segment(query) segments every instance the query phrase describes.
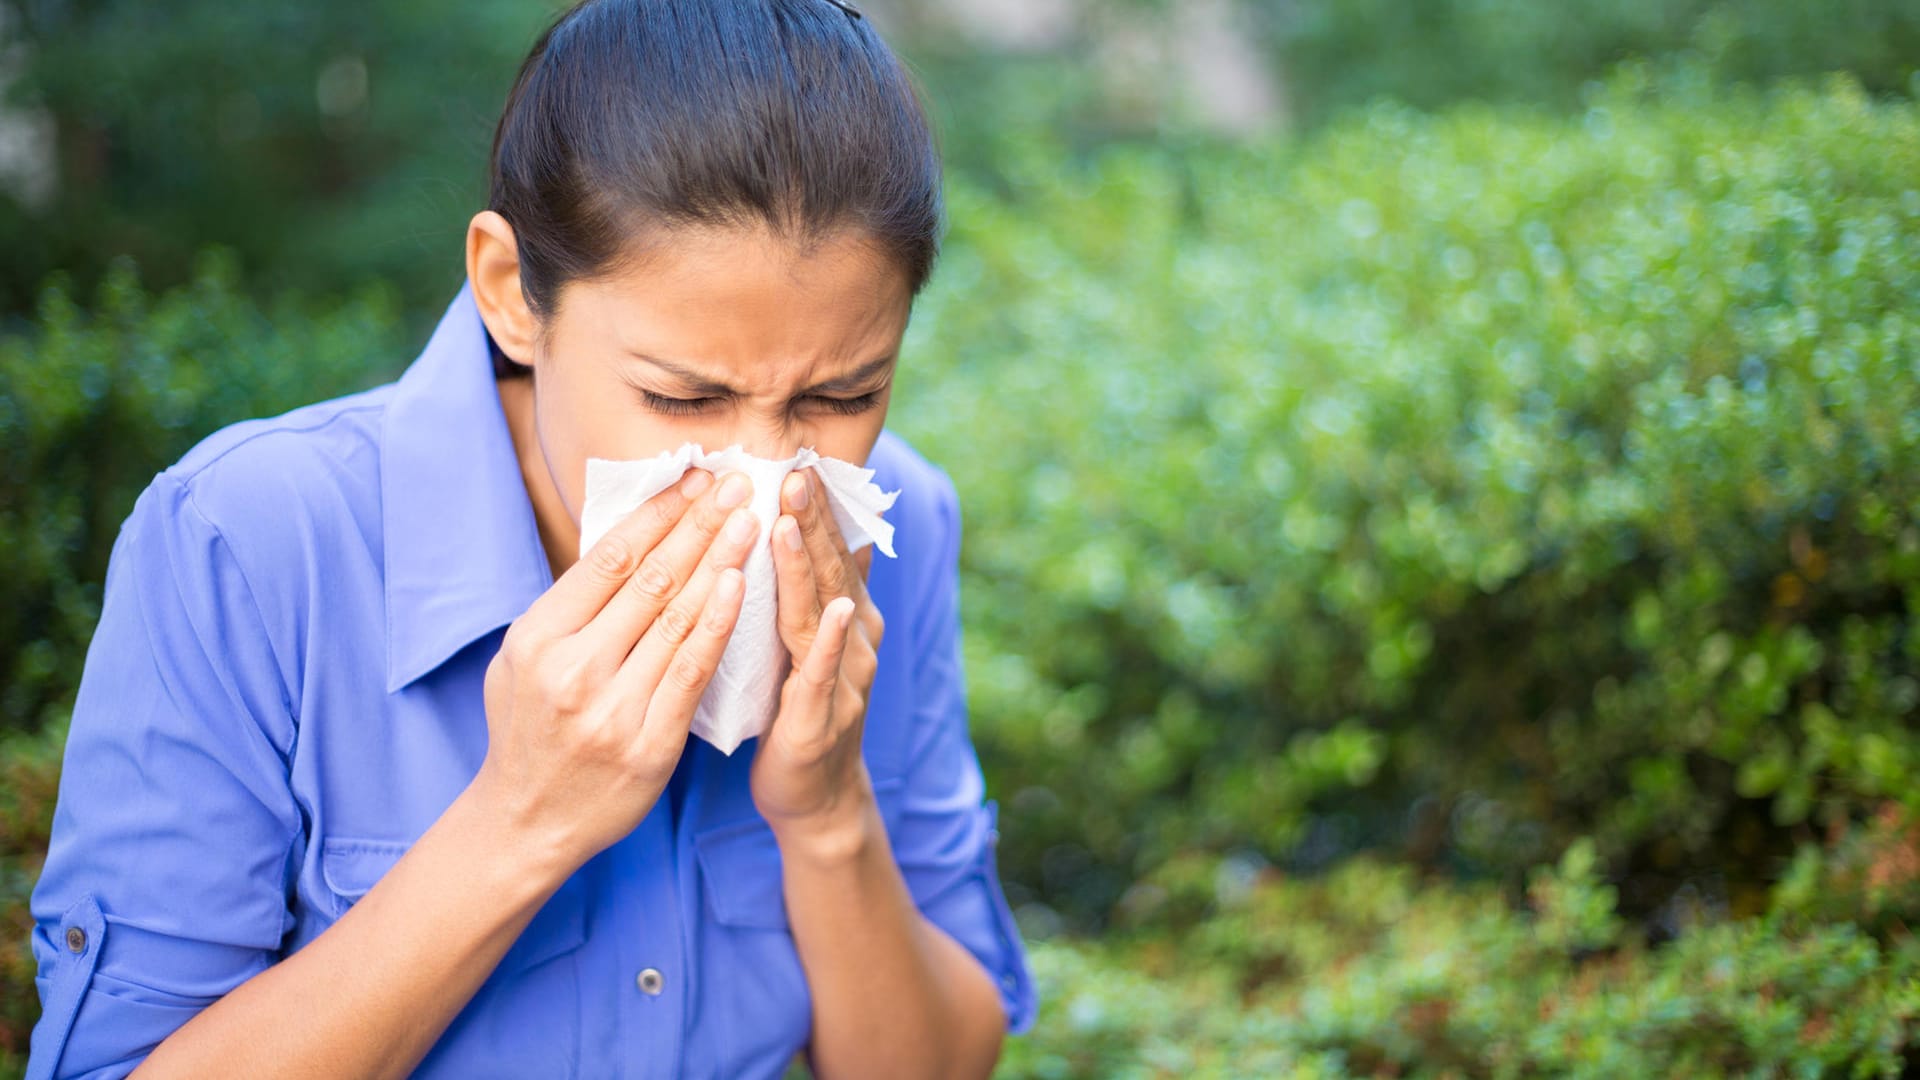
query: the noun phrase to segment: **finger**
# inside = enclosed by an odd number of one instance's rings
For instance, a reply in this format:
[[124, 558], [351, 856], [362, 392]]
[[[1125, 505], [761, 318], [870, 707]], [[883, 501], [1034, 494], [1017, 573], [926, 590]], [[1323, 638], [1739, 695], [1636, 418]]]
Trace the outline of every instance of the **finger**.
[[[654, 671], [662, 670], [696, 628], [717, 580], [729, 569], [739, 569], [747, 559], [760, 530], [757, 521], [749, 509], [736, 508], [689, 579], [629, 648], [629, 652], [648, 649]], [[619, 654], [613, 662], [622, 663], [628, 654]], [[610, 647], [618, 649], [618, 642], [609, 642]]]
[[794, 517], [800, 522], [805, 545], [813, 560], [815, 576], [824, 599], [845, 595], [861, 601], [864, 591], [845, 555], [845, 545], [826, 503], [825, 491], [812, 470], [796, 470], [795, 475], [802, 475], [800, 492], [790, 481], [783, 495], [797, 496], [804, 490], [804, 497], [792, 498]]
[[674, 529], [697, 498], [711, 486], [712, 475], [703, 470], [693, 470], [683, 477], [680, 482], [648, 499], [613, 526], [528, 607], [520, 622], [554, 637], [574, 633], [599, 613], [639, 566], [643, 557]]
[[840, 667], [841, 679], [864, 694], [870, 690], [878, 669], [877, 655], [878, 641], [871, 636], [860, 619], [856, 617], [852, 624]]
[[827, 604], [822, 613], [819, 630], [790, 680], [790, 695], [784, 701], [776, 726], [784, 729], [784, 736], [798, 745], [817, 743], [830, 728], [832, 700], [839, 681], [841, 664], [847, 646], [854, 607], [850, 598], [840, 597]]
[[645, 694], [647, 702], [642, 722], [641, 737], [656, 768], [667, 769], [683, 749], [692, 716], [719, 663], [738, 618], [744, 595], [744, 575], [738, 568], [728, 568], [717, 575], [695, 630], [683, 641], [661, 673], [649, 672], [646, 661], [632, 658], [618, 676], [629, 701]]
[[811, 559], [807, 554], [798, 523], [789, 515], [782, 515], [774, 526], [772, 540], [776, 578], [776, 609], [778, 631], [791, 656], [805, 655], [816, 633], [822, 608]]
[[[850, 596], [857, 604], [856, 616], [876, 639], [881, 633], [883, 621], [867, 590], [864, 571], [849, 551], [828, 506], [824, 484], [815, 470], [804, 470], [807, 494], [795, 518], [801, 521], [803, 537], [814, 562], [814, 570], [823, 601], [841, 595]], [[782, 494], [796, 494], [791, 486]]]
[[[591, 652], [624, 658], [675, 597], [691, 579], [702, 558], [707, 555], [723, 527], [748, 529], [747, 541], [758, 533], [750, 511], [744, 509], [751, 492], [751, 481], [742, 473], [729, 473], [706, 494], [699, 497], [666, 537], [643, 556], [634, 571], [581, 632]], [[743, 527], [736, 514], [748, 519]]]

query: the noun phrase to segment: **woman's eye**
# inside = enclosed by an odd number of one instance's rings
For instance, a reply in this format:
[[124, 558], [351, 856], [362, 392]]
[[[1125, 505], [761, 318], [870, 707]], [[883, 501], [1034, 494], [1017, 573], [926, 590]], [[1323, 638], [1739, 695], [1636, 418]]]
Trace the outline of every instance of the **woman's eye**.
[[671, 415], [689, 415], [703, 412], [720, 399], [715, 397], [677, 398], [661, 395], [642, 388], [641, 393], [644, 402], [648, 408], [661, 413]]
[[825, 407], [831, 411], [845, 415], [854, 415], [868, 411], [876, 405], [880, 396], [879, 391], [873, 391], [853, 398], [839, 398], [821, 395], [813, 395], [808, 399]]

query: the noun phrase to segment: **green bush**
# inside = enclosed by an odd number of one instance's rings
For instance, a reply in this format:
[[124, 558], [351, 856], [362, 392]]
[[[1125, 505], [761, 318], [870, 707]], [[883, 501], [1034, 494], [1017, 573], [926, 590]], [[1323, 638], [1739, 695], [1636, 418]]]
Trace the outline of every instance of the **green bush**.
[[1579, 857], [1537, 877], [1534, 909], [1516, 912], [1492, 889], [1422, 879], [1409, 867], [1356, 858], [1315, 881], [1262, 878], [1181, 933], [1118, 934], [1101, 943], [1058, 941], [1037, 945], [1032, 956], [1042, 1005], [1033, 1033], [1008, 1041], [999, 1077], [1040, 1078], [1425, 1076], [1430, 1077], [1823, 1076], [1896, 1077], [1920, 1041], [1920, 945], [1909, 935], [1887, 946], [1849, 925], [1796, 928], [1777, 916], [1701, 924], [1657, 950], [1628, 935], [1597, 948], [1608, 934], [1566, 936], [1565, 926], [1611, 915], [1590, 861]]
[[[457, 282], [461, 237], [468, 217], [483, 204], [488, 141], [518, 64], [540, 28], [567, 0], [424, 0], [386, 5], [175, 0], [163, 9], [130, 0], [56, 4], [0, 0], [0, 41], [9, 42], [0, 109], [43, 113], [52, 125], [58, 174], [43, 203], [0, 188], [0, 314], [27, 316], [43, 275], [62, 267], [88, 291], [110, 255], [133, 255], [147, 280], [167, 287], [189, 280], [193, 254], [212, 241], [235, 249], [254, 295], [342, 292], [373, 276], [396, 285], [412, 332], [422, 335]], [[1920, 54], [1920, 4], [1907, 0], [1599, 0], [1233, 0], [1273, 58], [1276, 79], [1301, 131], [1381, 96], [1433, 109], [1464, 100], [1521, 101], [1570, 110], [1585, 84], [1629, 56], [1699, 55], [1725, 77], [1764, 82], [1784, 76], [1847, 69], [1874, 91], [1903, 90]], [[924, 82], [953, 172], [996, 180], [1025, 130], [1059, 132], [1077, 155], [1120, 138], [1185, 139], [1098, 75], [1115, 67], [1116, 24], [1138, 22], [1178, 36], [1190, 9], [1171, 0], [1115, 0], [1086, 6], [1058, 49], [1000, 54], [954, 33], [933, 2], [899, 3], [886, 20], [890, 39]]]
[[513, 0], [387, 5], [180, 0], [163, 10], [127, 0], [55, 5], [0, 0], [0, 36], [17, 41], [18, 80], [0, 80], [0, 104], [44, 110], [54, 126], [60, 176], [44, 205], [0, 192], [0, 312], [29, 314], [33, 291], [50, 269], [61, 268], [89, 293], [111, 255], [132, 256], [146, 280], [170, 287], [190, 280], [195, 254], [210, 242], [229, 246], [245, 270], [244, 286], [258, 299], [288, 290], [338, 295], [375, 276], [397, 287], [409, 316], [425, 320], [459, 286], [462, 235], [469, 216], [484, 204], [486, 156], [494, 124], [520, 60], [554, 4]]
[[1620, 876], [1623, 909], [1644, 916], [1687, 885], [1753, 912], [1804, 828], [1855, 819], [1883, 798], [1916, 801], [1920, 498], [1920, 109], [1870, 100], [1850, 81], [1732, 95], [1627, 69], [1584, 115], [1564, 119], [1476, 106], [1433, 118], [1379, 106], [1306, 142], [1181, 157], [1119, 148], [1078, 169], [1033, 146], [1008, 198], [958, 186], [947, 260], [913, 323], [895, 422], [953, 472], [965, 507], [964, 598], [977, 737], [1004, 802], [1009, 875], [1077, 923], [1096, 923], [1140, 874], [1186, 848], [1244, 848], [1303, 867], [1365, 844], [1403, 845], [1414, 858], [1515, 874], [1589, 831]]
[[220, 425], [372, 385], [396, 374], [408, 361], [391, 292], [369, 287], [353, 300], [321, 306], [284, 301], [265, 309], [239, 294], [233, 253], [215, 249], [202, 258], [192, 285], [149, 301], [125, 259], [113, 265], [88, 312], [76, 304], [64, 279], [56, 276], [44, 288], [33, 333], [0, 336], [0, 451], [9, 467], [0, 478], [0, 548], [8, 552], [8, 572], [0, 581], [0, 729], [35, 730], [62, 718], [71, 701], [97, 613], [108, 553], [133, 500], [155, 474]]
[[1718, 78], [1759, 83], [1847, 70], [1873, 93], [1907, 93], [1920, 57], [1920, 5], [1910, 0], [1675, 0], [1434, 0], [1411, 4], [1395, 0], [1250, 0], [1286, 79], [1290, 102], [1303, 122], [1314, 125], [1343, 110], [1385, 98], [1428, 109], [1472, 100], [1518, 102], [1562, 108], [1577, 107], [1583, 87], [1626, 59], [1690, 56], [1709, 64]]

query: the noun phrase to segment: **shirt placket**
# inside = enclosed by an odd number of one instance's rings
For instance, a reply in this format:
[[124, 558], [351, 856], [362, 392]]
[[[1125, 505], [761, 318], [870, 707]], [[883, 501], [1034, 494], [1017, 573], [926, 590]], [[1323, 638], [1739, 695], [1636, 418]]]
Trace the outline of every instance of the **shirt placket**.
[[630, 947], [619, 951], [626, 969], [608, 976], [617, 982], [624, 1038], [617, 1049], [619, 1076], [665, 1080], [683, 1075], [684, 1035], [693, 986], [688, 956], [680, 928], [684, 920], [677, 874], [676, 844], [667, 793], [663, 794], [623, 847], [621, 901], [607, 917], [622, 928], [620, 936]]

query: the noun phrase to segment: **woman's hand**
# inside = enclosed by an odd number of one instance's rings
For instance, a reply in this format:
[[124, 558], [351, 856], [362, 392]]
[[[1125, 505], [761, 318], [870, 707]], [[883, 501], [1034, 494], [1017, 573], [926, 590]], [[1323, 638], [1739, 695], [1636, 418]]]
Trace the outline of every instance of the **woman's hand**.
[[791, 472], [782, 489], [783, 514], [772, 529], [779, 632], [793, 659], [774, 724], [760, 741], [751, 770], [751, 790], [757, 808], [780, 834], [857, 829], [872, 792], [862, 753], [864, 717], [876, 670], [884, 623], [865, 586], [872, 548], [850, 553], [825, 501], [827, 495], [814, 469]]
[[474, 785], [563, 876], [634, 829], [653, 807], [682, 756], [695, 707], [715, 670], [740, 611], [744, 582], [739, 568], [760, 528], [746, 503], [752, 486], [745, 474], [729, 474], [716, 485], [708, 471], [692, 470], [677, 486], [658, 494], [614, 526], [510, 626], [483, 682], [490, 745]]

